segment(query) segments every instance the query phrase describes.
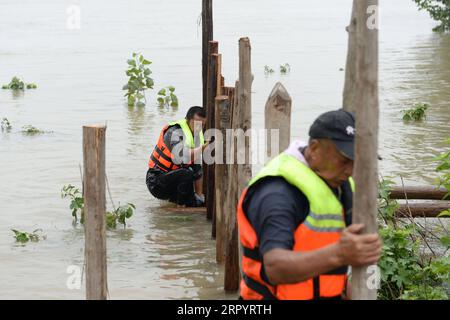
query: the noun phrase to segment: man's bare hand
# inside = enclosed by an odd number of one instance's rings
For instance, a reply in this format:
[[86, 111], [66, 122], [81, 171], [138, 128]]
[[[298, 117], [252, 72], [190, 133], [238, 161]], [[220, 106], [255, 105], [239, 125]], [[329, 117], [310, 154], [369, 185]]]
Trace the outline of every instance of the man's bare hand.
[[379, 259], [381, 254], [382, 244], [378, 234], [370, 234], [360, 235], [359, 233], [363, 230], [364, 226], [363, 224], [353, 224], [343, 230], [341, 237], [337, 245], [338, 251], [338, 256], [341, 265], [349, 265], [359, 267], [375, 264]]

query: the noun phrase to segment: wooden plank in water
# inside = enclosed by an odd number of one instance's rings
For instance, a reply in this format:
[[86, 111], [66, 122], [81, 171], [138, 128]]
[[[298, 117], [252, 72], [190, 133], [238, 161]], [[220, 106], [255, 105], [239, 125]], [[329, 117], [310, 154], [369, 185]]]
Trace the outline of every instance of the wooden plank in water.
[[[450, 201], [435, 201], [431, 202], [421, 203], [417, 203], [401, 204], [395, 213], [395, 216], [398, 218], [406, 217], [419, 218], [435, 218], [443, 211], [450, 209]], [[448, 218], [447, 216], [442, 218]]]
[[390, 196], [391, 199], [412, 199], [435, 200], [442, 200], [448, 191], [444, 188], [439, 188], [431, 186], [406, 186], [404, 187], [396, 186], [392, 188]]

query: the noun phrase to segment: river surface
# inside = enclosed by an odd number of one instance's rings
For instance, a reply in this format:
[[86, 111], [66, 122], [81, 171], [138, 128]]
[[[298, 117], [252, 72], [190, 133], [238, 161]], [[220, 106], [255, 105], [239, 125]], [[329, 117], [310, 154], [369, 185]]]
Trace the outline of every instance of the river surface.
[[[82, 227], [72, 225], [68, 199], [60, 199], [60, 189], [67, 184], [81, 186], [79, 166], [82, 162], [82, 125], [107, 122], [106, 168], [114, 203], [135, 203], [137, 209], [126, 230], [108, 231], [108, 283], [110, 299], [234, 299], [236, 295], [226, 295], [223, 291], [223, 269], [215, 263], [215, 242], [210, 238], [211, 228], [203, 215], [174, 213], [160, 207], [160, 203], [149, 195], [144, 182], [148, 157], [162, 127], [169, 121], [183, 117], [190, 106], [201, 104], [201, 28], [198, 24], [201, 8], [201, 0], [115, 0], [66, 1], [54, 0], [1, 0], [0, 5], [0, 81], [3, 85], [16, 75], [38, 85], [38, 89], [16, 94], [6, 90], [0, 90], [0, 118], [7, 117], [13, 126], [11, 132], [0, 133], [0, 299], [84, 299], [84, 282], [80, 289], [69, 289], [67, 267], [83, 265], [84, 240]], [[238, 38], [248, 36], [252, 43], [253, 93], [253, 128], [262, 129], [265, 102], [274, 84], [281, 80], [293, 98], [292, 137], [306, 140], [310, 123], [321, 113], [341, 106], [347, 43], [345, 28], [350, 19], [351, 0], [298, 1], [292, 0], [214, 1], [215, 38], [223, 55], [223, 72], [227, 85], [233, 86], [238, 74]], [[443, 141], [450, 136], [450, 35], [435, 34], [431, 30], [435, 23], [410, 0], [381, 0], [380, 19], [380, 135], [381, 173], [398, 181], [401, 175], [408, 185], [431, 185], [435, 178], [433, 157], [447, 148]], [[147, 93], [148, 106], [144, 108], [127, 108], [121, 88], [126, 81], [126, 61], [133, 52], [140, 52], [151, 61], [156, 90]], [[181, 106], [173, 110], [156, 107], [156, 93], [162, 86], [175, 85]], [[404, 124], [400, 111], [419, 102], [430, 103], [426, 121], [418, 124]], [[20, 245], [15, 242], [10, 228], [28, 231], [41, 228], [47, 236], [45, 241]], [[81, 9], [80, 30], [66, 22], [73, 7]], [[31, 125], [51, 133], [26, 137], [20, 131], [24, 125]], [[284, 63], [289, 63], [292, 71], [287, 75], [280, 75], [277, 68]], [[264, 74], [265, 64], [278, 71], [267, 78]]]

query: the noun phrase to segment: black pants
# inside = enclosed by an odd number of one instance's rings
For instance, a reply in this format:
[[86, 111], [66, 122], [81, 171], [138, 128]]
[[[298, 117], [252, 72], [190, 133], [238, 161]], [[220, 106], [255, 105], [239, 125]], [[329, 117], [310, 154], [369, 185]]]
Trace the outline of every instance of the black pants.
[[162, 200], [166, 200], [181, 205], [192, 206], [196, 206], [197, 202], [195, 196], [193, 182], [201, 177], [201, 165], [194, 165], [193, 167], [187, 168], [182, 168], [168, 172], [164, 172], [156, 169], [148, 169], [146, 177], [146, 182], [149, 192], [155, 197]]

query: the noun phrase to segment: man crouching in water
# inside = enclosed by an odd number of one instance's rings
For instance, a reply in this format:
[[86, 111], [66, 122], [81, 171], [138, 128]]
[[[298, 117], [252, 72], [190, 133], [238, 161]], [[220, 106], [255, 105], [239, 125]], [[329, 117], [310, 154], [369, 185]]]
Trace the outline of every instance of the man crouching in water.
[[158, 199], [165, 200], [175, 203], [179, 206], [196, 207], [204, 206], [204, 200], [201, 158], [202, 152], [208, 144], [204, 142], [203, 131], [206, 121], [206, 114], [204, 108], [197, 106], [193, 106], [188, 111], [184, 119], [169, 123], [162, 130], [157, 143], [150, 157], [148, 164], [149, 168], [146, 175], [146, 184], [151, 194]]

